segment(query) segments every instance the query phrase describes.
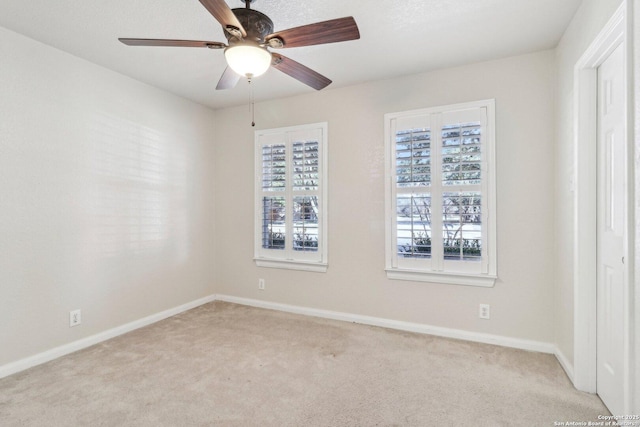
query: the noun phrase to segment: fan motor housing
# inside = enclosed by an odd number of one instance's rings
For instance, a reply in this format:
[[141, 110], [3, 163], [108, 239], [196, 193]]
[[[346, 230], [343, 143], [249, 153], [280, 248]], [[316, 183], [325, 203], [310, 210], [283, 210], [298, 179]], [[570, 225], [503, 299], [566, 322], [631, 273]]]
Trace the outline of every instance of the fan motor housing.
[[[247, 34], [245, 39], [255, 41], [259, 43], [263, 43], [266, 36], [273, 33], [274, 28], [272, 20], [266, 15], [256, 10], [245, 8], [237, 8], [232, 10], [243, 27]], [[230, 45], [238, 42], [239, 41], [234, 35], [227, 31], [225, 31], [225, 35]]]

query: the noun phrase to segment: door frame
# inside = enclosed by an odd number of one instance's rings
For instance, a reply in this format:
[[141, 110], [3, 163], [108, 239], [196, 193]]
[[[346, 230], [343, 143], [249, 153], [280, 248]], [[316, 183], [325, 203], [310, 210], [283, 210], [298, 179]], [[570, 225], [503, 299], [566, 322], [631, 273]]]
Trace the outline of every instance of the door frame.
[[[597, 321], [596, 231], [597, 137], [597, 69], [621, 43], [624, 47], [624, 79], [628, 94], [633, 86], [631, 78], [629, 31], [627, 27], [630, 6], [623, 0], [620, 6], [574, 67], [574, 158], [575, 162], [574, 237], [573, 281], [574, 285], [574, 353], [573, 382], [577, 389], [592, 393], [597, 392], [597, 349], [596, 345]], [[624, 308], [624, 358], [623, 378], [624, 409], [631, 414], [632, 370], [637, 368], [632, 365], [633, 341], [631, 315], [634, 306], [630, 284], [633, 280], [633, 210], [634, 201], [633, 170], [633, 128], [631, 96], [626, 97], [627, 116], [625, 123], [627, 138], [627, 186], [626, 197], [627, 217], [623, 251], [625, 257], [623, 290], [626, 304]]]

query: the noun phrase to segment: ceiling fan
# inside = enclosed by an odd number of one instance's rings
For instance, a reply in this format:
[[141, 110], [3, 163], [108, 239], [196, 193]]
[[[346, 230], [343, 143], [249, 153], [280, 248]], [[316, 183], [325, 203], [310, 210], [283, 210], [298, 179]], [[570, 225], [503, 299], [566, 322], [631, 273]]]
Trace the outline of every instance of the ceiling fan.
[[250, 79], [264, 73], [271, 66], [309, 86], [317, 90], [321, 90], [330, 84], [331, 80], [311, 69], [281, 54], [270, 52], [268, 48], [279, 49], [315, 45], [360, 39], [358, 27], [353, 17], [340, 18], [274, 32], [272, 20], [264, 14], [249, 7], [254, 0], [244, 0], [245, 8], [230, 9], [224, 0], [198, 0], [223, 27], [228, 44], [212, 41], [157, 39], [119, 38], [122, 43], [133, 46], [205, 47], [212, 49], [225, 49], [224, 53], [228, 65], [217, 85], [217, 90], [234, 88], [242, 76]]

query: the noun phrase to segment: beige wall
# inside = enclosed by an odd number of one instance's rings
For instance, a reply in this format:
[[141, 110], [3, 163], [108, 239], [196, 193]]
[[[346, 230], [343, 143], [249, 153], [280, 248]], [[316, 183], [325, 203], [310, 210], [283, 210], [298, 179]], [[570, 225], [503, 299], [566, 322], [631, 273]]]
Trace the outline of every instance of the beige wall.
[[632, 374], [635, 381], [631, 386], [633, 395], [635, 399], [632, 403], [633, 412], [640, 413], [640, 29], [640, 0], [634, 0], [632, 3], [633, 17], [631, 21], [633, 30], [632, 35], [633, 40], [632, 47], [633, 69], [634, 73], [633, 80], [633, 105], [632, 116], [634, 120], [634, 138], [633, 151], [635, 182], [634, 224], [635, 228], [635, 258], [634, 267], [635, 277], [633, 277], [634, 307], [633, 318], [635, 322], [634, 327], [635, 352], [632, 356]]
[[[538, 53], [316, 93], [256, 104], [256, 128], [270, 128], [326, 121], [329, 125], [329, 266], [327, 274], [260, 268], [253, 263], [253, 130], [247, 107], [218, 110], [216, 116], [216, 280], [218, 293], [234, 296], [418, 323], [549, 343], [553, 343], [554, 187], [554, 51]], [[484, 99], [496, 98], [497, 124], [498, 281], [493, 289], [387, 280], [384, 270], [384, 162], [383, 117], [384, 113]], [[478, 303], [491, 303], [491, 321], [478, 319]], [[258, 278], [266, 278], [266, 290], [258, 291]]]
[[[4, 29], [0, 31], [0, 366], [212, 294], [213, 220], [213, 111], [117, 74]], [[83, 325], [69, 329], [69, 310], [82, 308]]]
[[553, 155], [556, 159], [555, 173], [557, 177], [555, 192], [555, 233], [556, 251], [554, 310], [556, 314], [555, 341], [559, 349], [564, 355], [572, 366], [574, 355], [573, 336], [574, 332], [573, 245], [574, 240], [573, 225], [574, 194], [570, 182], [574, 173], [575, 149], [573, 128], [574, 122], [574, 66], [615, 11], [622, 0], [584, 0], [556, 50], [558, 69], [556, 89], [557, 131]]

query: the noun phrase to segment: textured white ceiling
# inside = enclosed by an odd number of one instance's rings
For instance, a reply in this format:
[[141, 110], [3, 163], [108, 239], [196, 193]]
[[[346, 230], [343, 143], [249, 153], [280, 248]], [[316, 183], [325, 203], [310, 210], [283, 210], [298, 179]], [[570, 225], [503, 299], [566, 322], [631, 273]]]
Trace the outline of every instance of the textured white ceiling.
[[[382, 0], [368, 1], [320, 0], [299, 2], [284, 0], [255, 0], [251, 7], [266, 14], [273, 20], [276, 31], [344, 16], [354, 16], [360, 30], [361, 40], [282, 50], [283, 54], [329, 77], [334, 82], [327, 89], [469, 63], [520, 54], [555, 47], [582, 0]], [[248, 87], [242, 80], [233, 90], [216, 91], [215, 86], [226, 65], [222, 51], [195, 48], [147, 47], [129, 47], [118, 42], [117, 37], [209, 40], [227, 42], [220, 26], [198, 0], [0, 0], [0, 25], [4, 27], [121, 73], [213, 108], [244, 104], [248, 102]], [[272, 68], [263, 76], [253, 81], [257, 101], [315, 91]], [[241, 0], [226, 0], [231, 8], [245, 7]]]

